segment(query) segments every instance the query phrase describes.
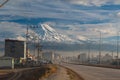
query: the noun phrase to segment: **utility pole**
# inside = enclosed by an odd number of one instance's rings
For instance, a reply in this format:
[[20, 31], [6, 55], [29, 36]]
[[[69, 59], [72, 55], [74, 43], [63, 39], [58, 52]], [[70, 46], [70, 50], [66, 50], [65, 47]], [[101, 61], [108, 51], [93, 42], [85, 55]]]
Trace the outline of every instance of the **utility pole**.
[[119, 66], [119, 32], [117, 32], [117, 66]]
[[37, 57], [39, 61], [40, 51], [40, 45], [39, 36], [38, 38], [38, 43], [37, 50], [38, 48], [38, 53]]
[[42, 46], [40, 44], [40, 39], [38, 35], [38, 42], [37, 47], [38, 53], [37, 58], [38, 60], [42, 58], [42, 52], [41, 54], [42, 50]]
[[[35, 49], [37, 48], [37, 52], [38, 52], [37, 57], [38, 61], [41, 57], [42, 59], [42, 52], [41, 54], [42, 50], [42, 46], [40, 44], [40, 39], [38, 34], [38, 36], [37, 39], [38, 37], [37, 45]], [[30, 26], [30, 28], [35, 30], [39, 28], [39, 26], [33, 25], [34, 26]], [[34, 40], [34, 46], [35, 44], [35, 39]], [[35, 38], [35, 36], [33, 37]], [[35, 50], [33, 51], [35, 52]], [[33, 54], [35, 55], [35, 53]]]
[[[42, 47], [41, 47], [40, 43], [40, 39], [38, 34], [37, 36], [38, 40], [37, 38], [38, 42], [37, 40], [37, 46], [35, 42], [36, 40], [36, 36], [34, 35], [32, 35], [34, 42], [33, 40], [34, 46], [34, 55], [35, 57], [35, 52], [37, 47], [37, 53], [38, 51], [37, 57], [38, 61], [41, 57], [42, 59], [42, 53], [40, 55], [40, 52], [42, 52]], [[38, 27], [39, 29], [39, 26], [31, 25], [29, 26], [27, 26], [26, 33], [26, 58], [28, 58], [28, 54], [29, 42], [28, 44], [29, 40], [29, 33], [30, 35], [29, 30], [30, 27], [33, 31], [33, 28], [35, 31]]]
[[26, 60], [28, 57], [28, 36], [29, 38], [28, 34], [29, 34], [28, 30], [28, 26], [27, 25], [26, 34]]
[[90, 60], [90, 42], [88, 40], [88, 64]]
[[113, 58], [114, 60], [113, 53], [113, 49], [111, 54], [112, 56], [112, 64], [113, 62]]
[[35, 57], [36, 49], [36, 45], [35, 41], [36, 39], [34, 37], [34, 44], [33, 42], [34, 46], [34, 55]]
[[101, 44], [102, 42], [101, 37], [101, 33], [100, 31], [100, 35], [99, 44], [99, 64], [101, 64]]

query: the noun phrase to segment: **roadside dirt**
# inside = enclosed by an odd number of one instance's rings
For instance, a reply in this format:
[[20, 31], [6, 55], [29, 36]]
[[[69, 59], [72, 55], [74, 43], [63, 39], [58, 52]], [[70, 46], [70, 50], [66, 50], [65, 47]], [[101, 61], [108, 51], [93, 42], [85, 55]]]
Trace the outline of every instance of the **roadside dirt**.
[[56, 66], [58, 67], [57, 72], [53, 74], [46, 79], [44, 80], [85, 80], [83, 78], [78, 75], [78, 74], [71, 70], [62, 66]]
[[75, 72], [70, 69], [66, 68], [67, 72], [67, 73], [69, 76], [70, 80], [84, 80], [82, 77]]
[[42, 79], [46, 78], [52, 74], [56, 72], [57, 68], [55, 65], [46, 65], [48, 66], [44, 66], [38, 69], [28, 70], [30, 71], [26, 70], [28, 71], [24, 71], [23, 70], [22, 75], [19, 79], [20, 80], [44, 80]]
[[46, 66], [42, 66], [38, 68], [29, 68], [17, 69], [9, 71], [10, 70], [1, 70], [0, 73], [0, 80], [41, 80], [48, 77], [50, 75], [56, 72], [57, 68], [55, 65], [44, 65]]
[[67, 68], [62, 66], [54, 65], [44, 65], [46, 66], [42, 66], [39, 68], [26, 69], [22, 69], [13, 71], [10, 75], [6, 74], [3, 74], [1, 78], [0, 79], [1, 80], [85, 80], [82, 78], [76, 73], [70, 69]]

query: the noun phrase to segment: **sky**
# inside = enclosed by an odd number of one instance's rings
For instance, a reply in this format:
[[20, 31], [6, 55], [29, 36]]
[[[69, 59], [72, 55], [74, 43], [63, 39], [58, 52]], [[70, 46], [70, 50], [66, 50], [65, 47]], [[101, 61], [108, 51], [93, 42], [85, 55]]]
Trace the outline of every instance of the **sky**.
[[[120, 0], [9, 0], [9, 2], [4, 5], [4, 6], [0, 8], [0, 35], [4, 35], [2, 36], [0, 36], [0, 38], [4, 36], [5, 38], [10, 36], [11, 34], [11, 37], [16, 36], [20, 36], [24, 34], [25, 34], [25, 30], [27, 25], [29, 24], [36, 25], [43, 23], [48, 24], [53, 28], [60, 33], [76, 39], [95, 39], [99, 38], [101, 32], [103, 38], [104, 38], [107, 40], [109, 40], [115, 37], [120, 30]], [[0, 4], [2, 1], [4, 0], [0, 0]]]

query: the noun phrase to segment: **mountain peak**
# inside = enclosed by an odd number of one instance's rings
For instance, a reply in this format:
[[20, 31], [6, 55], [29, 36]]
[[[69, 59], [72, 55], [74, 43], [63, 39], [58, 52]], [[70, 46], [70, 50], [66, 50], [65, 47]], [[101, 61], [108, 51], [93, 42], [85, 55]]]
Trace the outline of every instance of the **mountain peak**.
[[47, 24], [41, 24], [42, 29], [45, 31], [56, 32], [54, 29]]
[[61, 34], [58, 32], [53, 28], [49, 25], [44, 23], [45, 24], [41, 24], [41, 27], [44, 32], [44, 36], [43, 34], [42, 40], [46, 41], [50, 41], [61, 42], [71, 42], [72, 40], [72, 39], [65, 35]]

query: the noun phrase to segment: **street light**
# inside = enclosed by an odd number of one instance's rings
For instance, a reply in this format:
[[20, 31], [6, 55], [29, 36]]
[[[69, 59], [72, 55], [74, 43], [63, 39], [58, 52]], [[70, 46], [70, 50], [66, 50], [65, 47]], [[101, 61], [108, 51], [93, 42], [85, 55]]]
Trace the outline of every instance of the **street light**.
[[119, 59], [118, 61], [119, 57], [119, 32], [117, 32], [117, 66], [119, 66]]
[[93, 55], [93, 53], [91, 53], [91, 51], [93, 43], [96, 43], [92, 40], [87, 40], [88, 48], [88, 62], [89, 64], [92, 59], [91, 55]]
[[87, 44], [88, 48], [88, 64], [90, 61], [90, 52], [91, 46], [91, 42], [92, 41], [88, 40], [87, 41], [88, 46]]
[[101, 31], [99, 31], [100, 36], [99, 39], [99, 64], [101, 64], [101, 50], [102, 38]]
[[27, 25], [26, 34], [26, 60], [28, 57], [28, 36], [29, 38], [28, 33], [29, 35], [28, 31], [28, 27]]

